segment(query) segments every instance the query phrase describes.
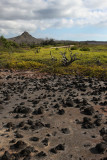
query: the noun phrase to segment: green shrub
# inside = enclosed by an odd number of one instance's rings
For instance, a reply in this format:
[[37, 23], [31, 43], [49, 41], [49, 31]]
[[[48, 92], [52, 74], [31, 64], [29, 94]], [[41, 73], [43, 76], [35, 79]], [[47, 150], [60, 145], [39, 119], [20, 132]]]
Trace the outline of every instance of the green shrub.
[[86, 47], [82, 47], [81, 49], [80, 47], [80, 51], [90, 51], [90, 48]]
[[78, 49], [77, 46], [73, 46], [72, 48], [71, 46], [71, 50], [77, 50]]

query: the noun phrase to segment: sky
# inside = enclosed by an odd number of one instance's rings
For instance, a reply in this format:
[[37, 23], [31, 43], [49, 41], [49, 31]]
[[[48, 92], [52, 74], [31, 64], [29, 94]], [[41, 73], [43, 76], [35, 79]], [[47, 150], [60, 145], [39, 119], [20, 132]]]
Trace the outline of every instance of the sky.
[[51, 38], [59, 40], [68, 40], [81, 41], [88, 40], [107, 41], [107, 0], [0, 0], [0, 36], [2, 35], [7, 38], [13, 37], [19, 35], [25, 31], [29, 32], [31, 35], [37, 38]]

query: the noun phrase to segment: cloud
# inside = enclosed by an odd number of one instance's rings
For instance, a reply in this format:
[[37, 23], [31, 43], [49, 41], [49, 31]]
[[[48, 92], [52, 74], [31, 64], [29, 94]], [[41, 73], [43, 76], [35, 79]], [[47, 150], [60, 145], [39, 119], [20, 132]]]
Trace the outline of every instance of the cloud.
[[54, 27], [55, 28], [64, 28], [78, 26], [90, 26], [88, 25], [94, 26], [98, 26], [103, 27], [107, 26], [107, 0], [62, 0], [33, 0], [0, 0], [0, 34], [17, 33], [23, 32], [25, 30], [32, 32], [39, 28], [41, 30]]

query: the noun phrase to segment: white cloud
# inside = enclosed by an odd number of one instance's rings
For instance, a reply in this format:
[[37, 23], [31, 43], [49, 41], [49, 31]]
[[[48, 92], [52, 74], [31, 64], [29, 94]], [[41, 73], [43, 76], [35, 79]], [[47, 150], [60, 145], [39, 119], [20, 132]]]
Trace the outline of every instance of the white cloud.
[[22, 32], [25, 30], [33, 32], [34, 31], [38, 28], [41, 29], [45, 29], [53, 27], [56, 28], [63, 28], [70, 27], [78, 25], [79, 26], [94, 25], [103, 26], [107, 26], [107, 0], [62, 0], [12, 0], [0, 0], [0, 34], [17, 33]]

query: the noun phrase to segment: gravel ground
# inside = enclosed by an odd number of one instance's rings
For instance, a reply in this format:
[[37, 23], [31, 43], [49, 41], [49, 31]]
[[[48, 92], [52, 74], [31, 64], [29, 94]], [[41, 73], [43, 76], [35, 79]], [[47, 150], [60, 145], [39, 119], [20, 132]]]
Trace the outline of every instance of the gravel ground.
[[0, 160], [67, 160], [107, 160], [107, 82], [101, 81], [96, 79], [80, 77], [66, 76], [55, 76], [44, 74], [38, 72], [28, 71], [19, 72], [15, 71], [1, 70], [0, 75]]

